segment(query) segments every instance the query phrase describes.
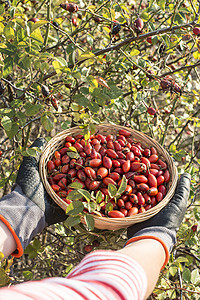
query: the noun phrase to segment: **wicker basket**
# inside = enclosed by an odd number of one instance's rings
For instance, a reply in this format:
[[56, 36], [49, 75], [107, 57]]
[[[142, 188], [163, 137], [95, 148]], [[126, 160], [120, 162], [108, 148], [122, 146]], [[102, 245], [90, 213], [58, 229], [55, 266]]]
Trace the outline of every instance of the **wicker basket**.
[[[121, 126], [109, 124], [96, 125], [96, 131], [102, 134], [106, 135], [110, 134], [115, 135], [118, 133], [119, 129], [125, 129], [131, 132], [131, 137], [136, 141], [141, 143], [144, 147], [149, 147], [154, 146], [157, 150], [159, 154], [159, 157], [166, 161], [171, 177], [170, 181], [167, 188], [167, 193], [163, 200], [155, 206], [146, 212], [140, 213], [131, 217], [119, 218], [113, 218], [101, 217], [93, 215], [95, 222], [95, 227], [99, 229], [116, 230], [128, 227], [133, 224], [141, 222], [146, 220], [157, 214], [163, 207], [165, 207], [174, 194], [177, 182], [178, 177], [177, 170], [172, 159], [166, 150], [154, 140], [146, 135], [142, 133], [132, 129]], [[62, 131], [50, 140], [45, 148], [40, 160], [40, 174], [44, 185], [48, 193], [55, 202], [65, 211], [67, 207], [67, 203], [62, 200], [53, 190], [50, 185], [47, 179], [47, 162], [52, 158], [55, 151], [63, 147], [65, 143], [65, 137], [69, 135], [75, 135], [81, 132], [81, 128], [77, 127], [76, 127]], [[83, 218], [81, 222], [84, 222]]]

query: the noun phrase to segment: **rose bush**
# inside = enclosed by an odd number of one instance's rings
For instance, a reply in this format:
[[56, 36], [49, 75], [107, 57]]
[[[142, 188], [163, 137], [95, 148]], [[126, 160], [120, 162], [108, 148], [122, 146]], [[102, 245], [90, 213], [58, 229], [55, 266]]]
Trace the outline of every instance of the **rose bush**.
[[[192, 174], [191, 202], [186, 214], [185, 220], [178, 233], [178, 243], [168, 265], [162, 272], [158, 283], [152, 295], [152, 299], [198, 299], [200, 291], [199, 285], [200, 279], [197, 267], [200, 259], [199, 246], [199, 179], [200, 151], [199, 132], [200, 122], [199, 89], [200, 42], [198, 31], [200, 27], [199, 15], [200, 9], [199, 1], [152, 0], [148, 1], [78, 1], [74, 4], [48, 0], [12, 1], [7, 0], [0, 3], [0, 99], [1, 103], [0, 112], [0, 160], [1, 176], [0, 181], [1, 195], [6, 194], [14, 182], [23, 155], [36, 155], [38, 148], [27, 148], [37, 136], [44, 136], [48, 140], [61, 130], [78, 125], [83, 129], [83, 135], [88, 138], [90, 130], [94, 132], [96, 123], [108, 122], [134, 128], [147, 134], [155, 139], [170, 152], [176, 162], [179, 174], [186, 171]], [[84, 226], [70, 227], [60, 224], [47, 230], [29, 245], [24, 256], [17, 260], [4, 262], [0, 270], [2, 274], [1, 285], [32, 278], [36, 279], [54, 275], [65, 275], [72, 267], [78, 263], [88, 249], [96, 249], [93, 243], [96, 239], [103, 249], [122, 247], [125, 239], [125, 232], [87, 231]], [[85, 245], [90, 245], [85, 252]]]

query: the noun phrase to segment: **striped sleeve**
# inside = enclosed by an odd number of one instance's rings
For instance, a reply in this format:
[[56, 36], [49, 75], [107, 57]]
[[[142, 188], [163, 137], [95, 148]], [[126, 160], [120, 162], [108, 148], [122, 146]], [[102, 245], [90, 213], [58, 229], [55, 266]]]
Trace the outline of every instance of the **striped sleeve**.
[[59, 277], [44, 279], [45, 280], [24, 283], [7, 288], [0, 289], [0, 300], [9, 300], [13, 299], [18, 300], [27, 300], [31, 299], [37, 300], [62, 300], [60, 299], [86, 300], [143, 300], [145, 295], [147, 286], [147, 280], [145, 272], [139, 264], [130, 257], [114, 251], [103, 251], [95, 251], [87, 255], [75, 269], [65, 278], [59, 278]]

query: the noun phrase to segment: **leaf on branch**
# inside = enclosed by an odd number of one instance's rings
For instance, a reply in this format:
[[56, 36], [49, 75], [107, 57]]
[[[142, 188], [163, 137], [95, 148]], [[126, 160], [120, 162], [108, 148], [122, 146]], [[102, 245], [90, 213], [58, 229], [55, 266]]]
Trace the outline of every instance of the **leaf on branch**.
[[91, 199], [91, 194], [86, 190], [81, 189], [77, 191], [88, 201], [89, 203]]
[[77, 215], [83, 212], [84, 206], [82, 202], [80, 201], [74, 201], [68, 205], [66, 210], [66, 214], [71, 215]]
[[79, 182], [73, 182], [67, 186], [70, 188], [79, 189], [83, 188], [82, 187], [82, 184]]
[[84, 60], [91, 59], [95, 57], [95, 55], [91, 52], [86, 52], [82, 54], [78, 57], [78, 62]]
[[84, 219], [88, 229], [90, 231], [94, 230], [94, 219], [92, 215], [86, 214], [85, 216], [84, 214]]
[[98, 203], [102, 202], [102, 192], [100, 191], [98, 191], [96, 195], [96, 203]]
[[67, 199], [72, 200], [78, 200], [82, 198], [82, 194], [77, 190], [75, 190], [71, 191], [67, 196]]
[[127, 185], [127, 180], [125, 176], [123, 175], [121, 183], [119, 188], [117, 192], [117, 194], [121, 195], [126, 189]]
[[41, 122], [45, 129], [45, 130], [50, 131], [54, 128], [54, 124], [52, 120], [51, 115], [48, 113], [43, 113], [41, 117]]
[[105, 80], [101, 77], [97, 76], [96, 79], [99, 84], [110, 90], [110, 88]]
[[12, 121], [8, 116], [4, 116], [1, 121], [1, 124], [6, 131], [10, 131], [12, 127]]
[[30, 23], [31, 27], [30, 31], [31, 33], [35, 31], [35, 30], [48, 23], [49, 22], [45, 20], [41, 20], [39, 21], [38, 21], [34, 23], [32, 22]]
[[117, 192], [117, 187], [116, 189], [115, 185], [109, 183], [108, 186], [108, 192], [110, 197], [112, 198], [116, 196]]
[[80, 216], [69, 216], [64, 223], [66, 226], [74, 226], [80, 223], [81, 221], [81, 220]]

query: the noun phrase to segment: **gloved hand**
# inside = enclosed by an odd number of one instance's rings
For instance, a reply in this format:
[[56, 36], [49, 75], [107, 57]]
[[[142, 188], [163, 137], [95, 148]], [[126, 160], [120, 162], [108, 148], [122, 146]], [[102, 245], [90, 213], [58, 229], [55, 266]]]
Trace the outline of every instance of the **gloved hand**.
[[[0, 201], [0, 218], [8, 227], [12, 233], [17, 243], [17, 251], [13, 255], [19, 258], [23, 253], [23, 251], [37, 233], [41, 232], [45, 227], [65, 220], [67, 216], [63, 210], [53, 201], [47, 193], [41, 181], [39, 173], [39, 162], [41, 154], [37, 152], [37, 157], [24, 157], [23, 161], [21, 165], [16, 179], [16, 183], [13, 188], [11, 193], [3, 197]], [[31, 147], [37, 147], [43, 150], [46, 144], [45, 138], [38, 138], [32, 145]]]
[[180, 226], [185, 214], [187, 202], [190, 192], [190, 182], [191, 178], [189, 174], [186, 173], [181, 175], [180, 179], [177, 185], [175, 193], [173, 197], [166, 207], [163, 208], [158, 214], [151, 218], [143, 222], [135, 224], [128, 228], [127, 235], [129, 239], [126, 244], [127, 245], [134, 241], [146, 238], [151, 238], [159, 240], [162, 244], [165, 249], [166, 254], [166, 258], [165, 265], [168, 261], [169, 255], [176, 241], [176, 233]]

